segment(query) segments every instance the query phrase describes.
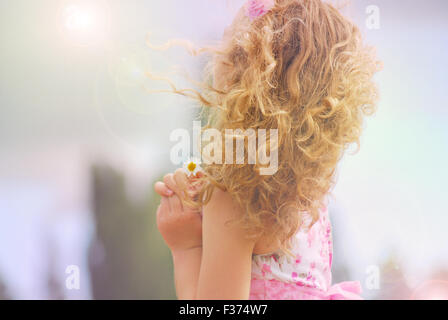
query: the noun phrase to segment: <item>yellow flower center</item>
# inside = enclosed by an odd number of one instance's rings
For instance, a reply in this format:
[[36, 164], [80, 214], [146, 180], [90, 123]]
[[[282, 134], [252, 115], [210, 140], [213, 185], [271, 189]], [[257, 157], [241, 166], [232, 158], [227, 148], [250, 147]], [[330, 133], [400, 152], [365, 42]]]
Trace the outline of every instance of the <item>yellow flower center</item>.
[[193, 172], [196, 168], [196, 164], [194, 162], [190, 162], [187, 167], [187, 169], [191, 172]]

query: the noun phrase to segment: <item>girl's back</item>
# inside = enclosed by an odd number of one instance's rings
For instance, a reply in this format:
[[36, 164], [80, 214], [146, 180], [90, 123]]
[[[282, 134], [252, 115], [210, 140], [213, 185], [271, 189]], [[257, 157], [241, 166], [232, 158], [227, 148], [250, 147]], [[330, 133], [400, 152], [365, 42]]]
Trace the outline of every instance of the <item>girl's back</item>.
[[359, 282], [346, 282], [331, 286], [332, 246], [332, 236], [331, 225], [327, 208], [320, 210], [319, 220], [313, 224], [310, 229], [304, 228], [300, 229], [291, 240], [292, 244], [291, 249], [292, 256], [279, 251], [269, 254], [253, 255], [252, 262], [252, 273], [250, 299], [276, 300], [333, 299], [359, 299], [360, 287]]

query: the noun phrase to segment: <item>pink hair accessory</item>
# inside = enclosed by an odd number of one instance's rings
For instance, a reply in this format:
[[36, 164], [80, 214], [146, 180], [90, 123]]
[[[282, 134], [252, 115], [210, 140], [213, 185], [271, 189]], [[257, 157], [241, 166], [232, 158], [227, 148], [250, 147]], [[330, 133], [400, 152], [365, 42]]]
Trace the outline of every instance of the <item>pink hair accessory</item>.
[[275, 5], [275, 0], [249, 0], [247, 6], [247, 16], [251, 19], [253, 20], [257, 18], [262, 16], [272, 9]]

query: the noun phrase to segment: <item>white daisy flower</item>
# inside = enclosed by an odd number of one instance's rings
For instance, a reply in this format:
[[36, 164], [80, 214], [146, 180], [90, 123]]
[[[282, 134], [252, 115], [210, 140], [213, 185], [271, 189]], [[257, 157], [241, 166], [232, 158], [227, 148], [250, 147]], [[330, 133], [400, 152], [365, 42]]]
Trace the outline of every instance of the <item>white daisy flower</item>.
[[200, 163], [201, 165], [201, 160], [193, 157], [194, 158], [188, 158], [186, 162], [184, 162], [183, 167], [184, 170], [188, 176], [196, 176], [196, 174], [201, 170]]

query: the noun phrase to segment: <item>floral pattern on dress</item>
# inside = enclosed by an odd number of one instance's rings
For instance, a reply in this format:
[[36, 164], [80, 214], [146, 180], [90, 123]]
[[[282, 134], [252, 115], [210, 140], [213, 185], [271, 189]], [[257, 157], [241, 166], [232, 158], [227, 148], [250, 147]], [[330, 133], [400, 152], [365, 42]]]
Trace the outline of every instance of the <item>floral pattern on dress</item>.
[[[359, 299], [360, 285], [356, 282], [345, 282], [331, 287], [332, 243], [331, 223], [328, 214], [327, 208], [321, 210], [319, 220], [310, 228], [301, 228], [292, 239], [292, 251], [294, 257], [278, 252], [271, 254], [253, 255], [252, 262], [252, 277], [250, 299], [277, 299], [281, 300], [294, 299]], [[309, 223], [310, 218], [304, 220]]]

